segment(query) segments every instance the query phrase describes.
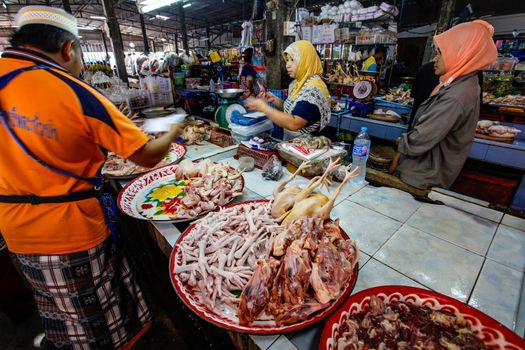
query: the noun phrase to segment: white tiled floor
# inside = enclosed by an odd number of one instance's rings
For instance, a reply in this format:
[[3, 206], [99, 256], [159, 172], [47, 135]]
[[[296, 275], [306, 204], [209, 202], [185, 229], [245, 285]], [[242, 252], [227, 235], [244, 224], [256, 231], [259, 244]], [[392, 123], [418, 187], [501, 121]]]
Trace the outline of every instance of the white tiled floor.
[[469, 302], [470, 305], [488, 314], [509, 328], [513, 330], [515, 319], [515, 315], [518, 305], [520, 293], [521, 281], [523, 277], [523, 273], [487, 259], [484, 265]]
[[428, 287], [432, 289], [453, 297], [462, 301], [467, 301], [481, 267], [483, 261], [482, 257], [459, 247], [409, 226], [405, 224], [381, 249], [374, 257], [385, 264]]
[[525, 232], [504, 225], [500, 225], [497, 231], [488, 253], [487, 257], [497, 262], [520, 271], [525, 271]]
[[359, 204], [346, 200], [336, 206], [332, 212], [332, 218], [340, 218], [340, 226], [352, 239], [356, 240], [361, 250], [372, 256], [392, 235], [402, 224], [401, 222], [394, 220], [379, 213], [361, 206]]
[[498, 224], [492, 221], [443, 205], [423, 204], [407, 222], [407, 224], [420, 230], [431, 234], [467, 249], [481, 255], [485, 255], [489, 247], [491, 241], [497, 228]]
[[394, 219], [403, 222], [407, 220], [421, 205], [421, 203], [417, 201], [408, 193], [392, 188], [378, 188], [370, 186], [367, 186], [350, 198], [350, 200], [370, 209], [374, 210]]

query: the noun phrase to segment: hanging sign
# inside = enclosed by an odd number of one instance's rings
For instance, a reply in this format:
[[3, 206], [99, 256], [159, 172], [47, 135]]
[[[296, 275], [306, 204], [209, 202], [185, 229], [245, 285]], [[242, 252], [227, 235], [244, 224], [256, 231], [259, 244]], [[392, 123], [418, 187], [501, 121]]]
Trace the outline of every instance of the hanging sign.
[[210, 58], [213, 63], [219, 62], [220, 60], [220, 55], [215, 51], [211, 51], [210, 54]]
[[335, 41], [335, 29], [339, 26], [335, 25], [320, 25], [318, 26], [313, 26], [312, 31], [312, 43], [315, 44], [319, 44], [334, 43]]

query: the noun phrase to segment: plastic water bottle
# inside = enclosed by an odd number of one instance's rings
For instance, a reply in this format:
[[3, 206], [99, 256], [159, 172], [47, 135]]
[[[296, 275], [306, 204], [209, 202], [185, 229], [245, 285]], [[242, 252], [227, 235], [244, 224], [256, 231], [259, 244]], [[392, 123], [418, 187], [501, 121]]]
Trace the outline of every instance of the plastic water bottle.
[[371, 142], [369, 137], [367, 133], [367, 127], [362, 127], [360, 132], [354, 141], [352, 155], [352, 164], [351, 171], [358, 167], [359, 167], [359, 172], [358, 176], [351, 181], [352, 184], [362, 184], [365, 182], [366, 172], [366, 165], [370, 150]]
[[209, 91], [212, 92], [214, 92], [215, 88], [213, 79], [210, 79], [209, 87]]
[[222, 90], [223, 89], [223, 85], [220, 76], [218, 79], [219, 90]]

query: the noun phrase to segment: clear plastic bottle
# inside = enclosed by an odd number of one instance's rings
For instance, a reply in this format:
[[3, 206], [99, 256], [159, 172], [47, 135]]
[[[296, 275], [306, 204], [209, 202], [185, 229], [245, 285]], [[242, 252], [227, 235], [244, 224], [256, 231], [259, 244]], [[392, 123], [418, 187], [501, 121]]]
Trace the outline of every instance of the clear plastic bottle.
[[353, 184], [362, 184], [365, 182], [366, 172], [366, 165], [370, 150], [371, 142], [369, 137], [367, 133], [367, 127], [362, 127], [360, 132], [354, 141], [352, 155], [352, 162], [351, 171], [358, 167], [359, 167], [359, 175], [350, 182]]

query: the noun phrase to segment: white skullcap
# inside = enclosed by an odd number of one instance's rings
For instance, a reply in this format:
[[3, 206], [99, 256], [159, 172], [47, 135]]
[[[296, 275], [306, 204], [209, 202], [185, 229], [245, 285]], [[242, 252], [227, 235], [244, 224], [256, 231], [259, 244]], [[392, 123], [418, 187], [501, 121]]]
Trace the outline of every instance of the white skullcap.
[[77, 19], [72, 15], [61, 9], [44, 6], [27, 6], [20, 9], [15, 18], [15, 25], [19, 28], [29, 24], [41, 24], [53, 26], [69, 32], [78, 37], [79, 34], [77, 24]]

